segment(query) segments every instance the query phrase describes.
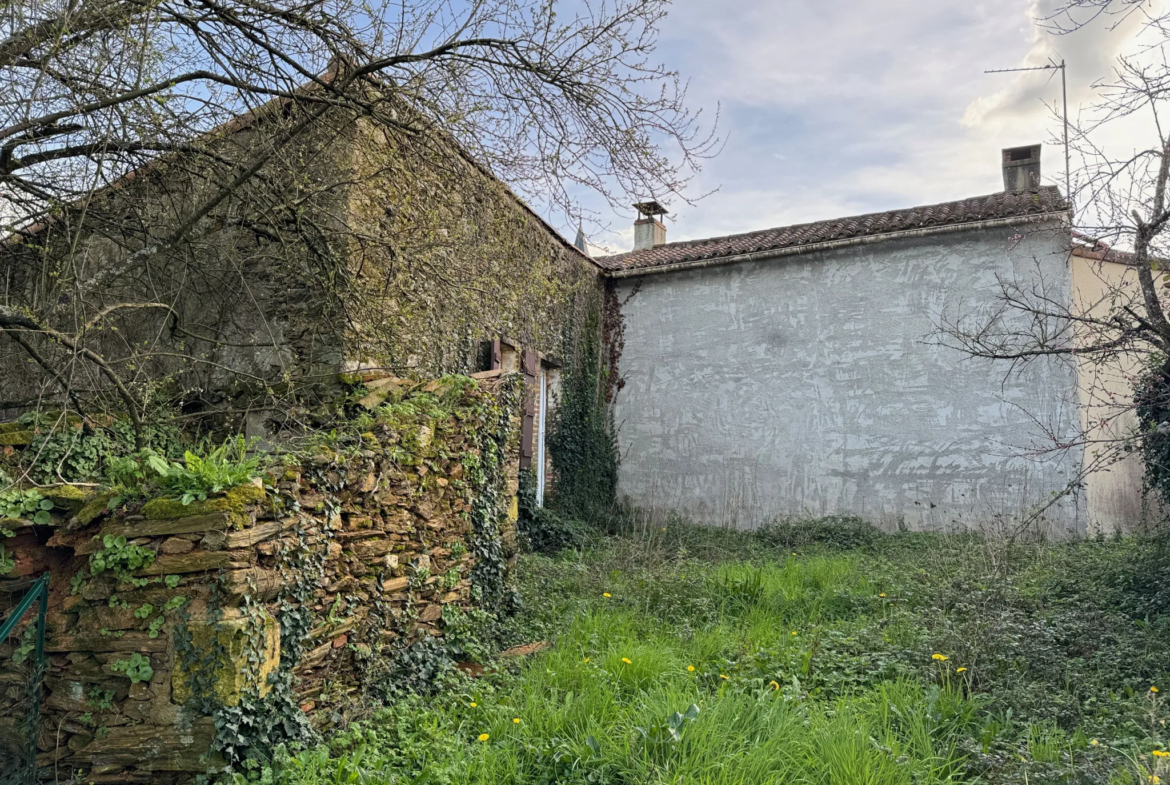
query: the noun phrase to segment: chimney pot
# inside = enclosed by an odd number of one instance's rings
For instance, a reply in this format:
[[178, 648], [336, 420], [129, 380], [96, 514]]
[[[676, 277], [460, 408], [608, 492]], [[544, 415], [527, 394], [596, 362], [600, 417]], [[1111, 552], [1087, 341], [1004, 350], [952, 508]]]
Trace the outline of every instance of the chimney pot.
[[666, 209], [656, 201], [652, 200], [633, 204], [634, 208], [638, 211], [639, 217], [635, 222], [634, 250], [640, 250], [659, 246], [665, 244], [666, 228], [656, 217], [667, 214]]
[[1002, 149], [1002, 169], [1004, 186], [1006, 192], [1036, 190], [1040, 185], [1041, 172], [1040, 161], [1042, 145], [1036, 144], [1019, 147]]

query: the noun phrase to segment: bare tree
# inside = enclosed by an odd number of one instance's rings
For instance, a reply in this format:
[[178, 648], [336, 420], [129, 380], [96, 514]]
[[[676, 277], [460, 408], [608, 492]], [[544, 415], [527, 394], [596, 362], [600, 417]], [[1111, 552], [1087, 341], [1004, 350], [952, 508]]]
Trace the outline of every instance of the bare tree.
[[[233, 232], [232, 247], [250, 244], [255, 263], [282, 255], [325, 279], [337, 275], [337, 249], [385, 242], [328, 219], [349, 181], [307, 176], [316, 142], [366, 117], [404, 139], [453, 138], [475, 161], [545, 210], [573, 216], [576, 188], [591, 188], [617, 205], [629, 195], [679, 196], [714, 141], [688, 106], [679, 75], [653, 62], [658, 27], [667, 9], [667, 0], [624, 0], [578, 3], [563, 11], [554, 0], [483, 0], [460, 5], [434, 0], [370, 3], [335, 0], [16, 0], [0, 10], [0, 234], [6, 251], [0, 325], [10, 351], [40, 371], [45, 395], [83, 413], [89, 396], [113, 395], [138, 426], [143, 402], [166, 359], [216, 368], [275, 395], [271, 378], [241, 374], [212, 351], [271, 351], [278, 365], [287, 335], [244, 341], [180, 305], [167, 281], [193, 281], [192, 265], [200, 264], [199, 281], [216, 280], [216, 296], [247, 297], [237, 257], [214, 264], [224, 230]], [[119, 319], [149, 317], [170, 343], [132, 342], [118, 335]], [[469, 283], [436, 266], [425, 272], [455, 288]], [[135, 196], [143, 181], [152, 183], [145, 197]]]
[[[1132, 52], [1119, 57], [1112, 76], [1095, 85], [1096, 101], [1072, 123], [1070, 142], [1075, 162], [1071, 200], [1076, 209], [1070, 236], [1070, 252], [1094, 274], [1084, 291], [1057, 291], [1037, 281], [1000, 280], [997, 308], [967, 319], [952, 318], [941, 326], [945, 341], [973, 356], [1006, 361], [1012, 369], [1031, 362], [1061, 358], [1077, 366], [1083, 426], [1079, 441], [1052, 440], [1047, 449], [1085, 448], [1083, 472], [1069, 487], [1076, 487], [1088, 474], [1111, 466], [1139, 451], [1145, 460], [1147, 481], [1160, 471], [1170, 478], [1170, 444], [1160, 445], [1170, 425], [1170, 321], [1163, 292], [1170, 284], [1170, 169], [1170, 12], [1147, 0], [1071, 0], [1041, 22], [1054, 36], [1074, 32], [1088, 25], [1115, 26], [1137, 14], [1143, 27]], [[1149, 141], [1143, 149], [1119, 143], [1119, 138], [1132, 139], [1135, 132]]]

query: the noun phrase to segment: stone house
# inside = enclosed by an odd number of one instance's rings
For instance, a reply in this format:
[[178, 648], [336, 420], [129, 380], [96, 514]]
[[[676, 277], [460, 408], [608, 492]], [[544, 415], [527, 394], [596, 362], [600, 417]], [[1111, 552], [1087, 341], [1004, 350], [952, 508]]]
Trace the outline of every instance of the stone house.
[[[262, 438], [313, 420], [315, 406], [327, 411], [342, 382], [355, 382], [385, 376], [421, 379], [502, 369], [523, 371], [530, 379], [531, 400], [525, 420], [524, 464], [540, 451], [542, 390], [555, 388], [561, 364], [572, 361], [585, 313], [602, 307], [597, 264], [558, 233], [442, 130], [419, 121], [424, 132], [409, 129], [410, 106], [366, 84], [384, 108], [378, 117], [339, 108], [329, 112], [268, 162], [253, 181], [230, 195], [202, 221], [206, 226], [176, 248], [144, 256], [138, 252], [165, 239], [219, 183], [235, 175], [220, 162], [245, 162], [296, 119], [288, 102], [278, 99], [199, 138], [203, 153], [164, 156], [57, 215], [49, 224], [32, 226], [0, 243], [0, 277], [4, 304], [42, 316], [50, 326], [81, 341], [124, 373], [137, 396], [162, 395], [191, 415]], [[12, 341], [0, 337], [0, 415], [55, 407], [63, 400], [62, 388]], [[73, 358], [62, 368], [77, 388], [89, 392], [110, 389], [99, 368]]]
[[[221, 721], [264, 699], [288, 727], [358, 716], [387, 693], [399, 651], [444, 633], [448, 619], [470, 609], [504, 610], [510, 601], [509, 573], [516, 557], [520, 472], [531, 469], [539, 502], [550, 474], [545, 439], [562, 367], [573, 368], [586, 324], [598, 324], [603, 300], [596, 263], [561, 236], [438, 128], [415, 134], [364, 115], [334, 111], [205, 217], [206, 228], [176, 247], [147, 255], [227, 173], [216, 170], [218, 160], [245, 161], [283, 126], [289, 106], [276, 102], [205, 136], [207, 155], [165, 157], [0, 244], [4, 305], [25, 310], [118, 368], [144, 408], [151, 393], [214, 425], [276, 440], [285, 431], [328, 423], [340, 397], [364, 382], [365, 431], [268, 468], [265, 487], [245, 485], [187, 507], [166, 497], [109, 506], [111, 494], [89, 486], [57, 485], [38, 489], [50, 506], [38, 520], [8, 519], [0, 529], [0, 553], [13, 555], [0, 577], [0, 619], [10, 612], [30, 578], [50, 571], [45, 673], [39, 727], [28, 731], [32, 694], [15, 688], [0, 695], [0, 766], [21, 759], [31, 737], [38, 767], [91, 782], [179, 783], [215, 771], [244, 753], [252, 740], [225, 736]], [[59, 408], [65, 392], [14, 337], [0, 337], [0, 461], [14, 460], [48, 429], [80, 427], [76, 413], [33, 425], [4, 415]], [[32, 335], [24, 335], [87, 402], [109, 391], [99, 369]], [[110, 548], [138, 548], [140, 566], [115, 572], [96, 568], [93, 556]], [[0, 681], [11, 685], [26, 677], [9, 641], [0, 641]], [[440, 376], [476, 375], [477, 385]], [[376, 406], [392, 394], [395, 407]]]
[[1079, 482], [1084, 456], [1077, 439], [1081, 424], [1077, 367], [1059, 359], [1042, 359], [1014, 369], [993, 361], [973, 359], [938, 339], [941, 322], [994, 311], [1000, 281], [1020, 281], [1064, 302], [1072, 302], [1081, 260], [1070, 257], [1070, 208], [1056, 188], [1039, 185], [1040, 145], [1003, 151], [1004, 191], [958, 201], [701, 240], [667, 243], [656, 203], [640, 204], [633, 251], [598, 259], [615, 288], [623, 323], [620, 389], [613, 409], [620, 450], [619, 492], [642, 507], [675, 511], [712, 525], [754, 526], [781, 516], [851, 514], [886, 525], [925, 529], [975, 527], [1038, 516], [1052, 532], [1067, 534], [1131, 523], [1140, 501], [1140, 465], [1090, 479], [1087, 496]]

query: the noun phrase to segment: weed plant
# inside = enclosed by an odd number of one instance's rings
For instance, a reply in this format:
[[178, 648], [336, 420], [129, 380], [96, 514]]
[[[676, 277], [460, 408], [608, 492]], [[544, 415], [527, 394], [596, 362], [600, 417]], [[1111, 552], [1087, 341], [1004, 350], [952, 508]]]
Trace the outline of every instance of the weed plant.
[[792, 522], [751, 533], [694, 528], [669, 520], [633, 524], [619, 536], [552, 556], [529, 554], [519, 564], [524, 611], [505, 623], [501, 646], [548, 639], [554, 646], [524, 661], [504, 660], [477, 681], [449, 674], [439, 694], [401, 697], [310, 750], [278, 750], [271, 764], [235, 777], [291, 785], [347, 783], [507, 783], [759, 785], [763, 783], [901, 784], [918, 783], [1152, 783], [1168, 775], [1166, 708], [1159, 686], [1170, 690], [1169, 630], [1156, 587], [1168, 575], [1149, 541], [1124, 539], [1057, 544], [1002, 544], [971, 536], [882, 534], [855, 520]]

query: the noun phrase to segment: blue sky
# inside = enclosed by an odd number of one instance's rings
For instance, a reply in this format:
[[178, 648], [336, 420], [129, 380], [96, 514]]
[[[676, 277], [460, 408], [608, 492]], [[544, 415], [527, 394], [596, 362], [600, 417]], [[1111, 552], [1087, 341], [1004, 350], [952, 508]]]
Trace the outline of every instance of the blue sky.
[[[667, 220], [668, 241], [698, 238], [986, 194], [1002, 189], [998, 152], [1003, 147], [1054, 140], [1061, 127], [1042, 102], [1060, 101], [1060, 83], [1046, 74], [984, 75], [985, 69], [1040, 65], [1053, 55], [1068, 59], [1070, 115], [1092, 100], [1092, 83], [1108, 76], [1117, 53], [1131, 50], [1139, 20], [1099, 23], [1072, 35], [1054, 36], [1036, 23], [1058, 6], [1056, 0], [786, 0], [677, 0], [661, 31], [660, 58], [691, 80], [691, 96], [696, 106], [721, 107], [720, 133], [726, 145], [693, 182], [692, 196], [715, 191], [692, 205], [676, 201]], [[632, 245], [632, 211], [617, 216], [606, 206], [586, 202], [608, 226], [588, 228], [591, 242], [614, 253]], [[1046, 181], [1063, 181], [1063, 150], [1047, 143], [1042, 154]], [[1137, 144], [1122, 137], [1116, 144]]]

